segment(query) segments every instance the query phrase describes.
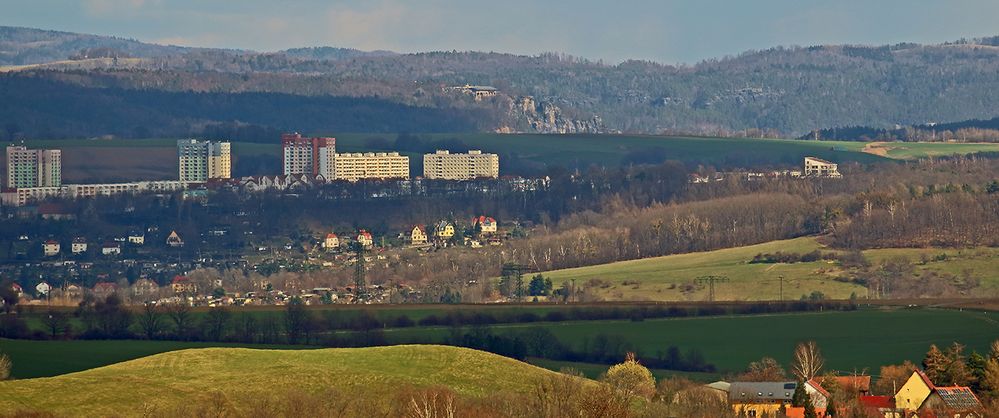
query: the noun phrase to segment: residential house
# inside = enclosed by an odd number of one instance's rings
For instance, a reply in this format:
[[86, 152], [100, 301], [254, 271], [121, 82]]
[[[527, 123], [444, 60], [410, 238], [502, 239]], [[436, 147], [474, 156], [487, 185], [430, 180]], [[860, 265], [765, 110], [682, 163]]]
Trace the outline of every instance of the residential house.
[[356, 241], [366, 249], [371, 249], [374, 243], [372, 234], [368, 231], [361, 229], [356, 237]]
[[440, 221], [436, 226], [434, 230], [434, 237], [438, 240], [442, 241], [446, 241], [452, 238], [455, 234], [455, 226], [451, 222], [445, 221]]
[[136, 297], [142, 298], [147, 297], [153, 297], [157, 295], [159, 291], [159, 286], [154, 281], [147, 278], [142, 278], [135, 282], [132, 287], [132, 294]]
[[117, 255], [121, 254], [121, 244], [114, 242], [105, 242], [102, 247], [102, 255]]
[[189, 278], [185, 276], [178, 276], [180, 275], [174, 277], [171, 283], [171, 287], [175, 294], [193, 294], [197, 293], [197, 285]]
[[127, 239], [129, 243], [137, 245], [143, 245], [145, 237], [143, 232], [134, 231], [129, 233]]
[[110, 282], [99, 282], [94, 285], [92, 292], [95, 298], [99, 299], [104, 299], [113, 294], [117, 293], [118, 288], [117, 284]]
[[899, 387], [895, 395], [895, 404], [896, 408], [912, 412], [917, 411], [923, 404], [933, 391], [934, 385], [926, 375], [921, 371], [915, 370], [901, 387]]
[[[785, 382], [734, 382], [729, 385], [728, 399], [735, 413], [750, 417], [774, 416], [782, 407], [790, 413], [793, 394], [797, 387], [797, 383], [792, 381]], [[812, 404], [820, 417], [824, 415], [830, 394], [813, 379], [805, 383], [805, 391], [811, 396]]]
[[77, 237], [73, 239], [71, 246], [71, 250], [73, 254], [79, 254], [83, 253], [87, 251], [88, 245], [86, 239], [82, 237]]
[[971, 389], [967, 387], [957, 386], [949, 387], [935, 387], [933, 391], [927, 398], [918, 410], [918, 417], [929, 416], [961, 418], [979, 418], [983, 417], [983, 406]]
[[168, 236], [166, 240], [166, 244], [171, 247], [176, 248], [184, 246], [184, 242], [174, 229]]
[[327, 251], [332, 251], [340, 247], [340, 243], [338, 237], [335, 233], [331, 232], [326, 235], [326, 236], [323, 242], [323, 248]]
[[783, 407], [785, 408], [791, 405], [793, 394], [797, 386], [797, 382], [732, 382], [729, 387], [728, 400], [734, 411], [742, 416], [752, 417], [773, 416]]
[[484, 216], [480, 216], [472, 219], [472, 227], [479, 229], [481, 234], [489, 235], [496, 234], [498, 230], [498, 225], [495, 219], [491, 217]]
[[60, 250], [60, 242], [53, 240], [46, 240], [43, 245], [43, 252], [46, 257], [55, 256], [59, 254]]
[[424, 225], [415, 225], [411, 231], [409, 239], [410, 243], [415, 246], [428, 244], [428, 237]]

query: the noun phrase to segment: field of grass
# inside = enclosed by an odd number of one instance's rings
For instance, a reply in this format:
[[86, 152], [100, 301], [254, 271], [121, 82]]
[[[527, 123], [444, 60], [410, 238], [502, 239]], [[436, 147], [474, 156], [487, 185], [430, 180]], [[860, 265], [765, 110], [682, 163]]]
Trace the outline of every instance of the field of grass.
[[143, 341], [137, 340], [119, 341], [97, 340], [45, 341], [0, 339], [0, 352], [7, 354], [15, 361], [12, 374], [15, 378], [22, 379], [41, 377], [47, 377], [76, 372], [170, 351], [194, 348], [221, 347], [243, 347], [264, 349], [285, 348], [289, 349], [296, 348], [300, 349], [309, 347], [253, 344], [208, 343], [169, 341]]
[[[665, 319], [654, 319], [642, 321], [599, 321], [497, 325], [491, 327], [497, 332], [543, 326], [549, 329], [564, 343], [580, 349], [585, 342], [601, 334], [625, 340], [646, 355], [654, 355], [674, 344], [684, 352], [695, 347], [722, 373], [743, 370], [749, 363], [767, 355], [788, 366], [795, 345], [800, 341], [814, 340], [820, 345], [829, 369], [844, 371], [867, 370], [876, 374], [881, 365], [896, 364], [908, 359], [918, 364], [931, 344], [948, 345], [956, 341], [967, 345], [967, 351], [987, 352], [990, 343], [999, 338], [999, 323], [996, 312], [892, 308], [888, 309], [865, 309], [847, 312], [829, 312]], [[450, 330], [444, 328], [391, 330], [386, 333], [390, 340], [416, 337], [431, 338], [444, 338]], [[554, 368], [573, 366], [569, 363], [556, 363]], [[590, 373], [585, 364], [578, 368]]]
[[876, 154], [895, 159], [910, 159], [924, 157], [929, 157], [944, 156], [956, 154], [965, 154], [979, 152], [999, 152], [999, 144], [995, 143], [944, 143], [935, 142], [931, 143], [873, 143], [867, 150]]
[[[775, 300], [779, 298], [781, 284], [779, 276], [783, 276], [783, 294], [785, 300], [795, 300], [814, 291], [820, 291], [830, 298], [845, 299], [855, 292], [860, 298], [866, 295], [866, 289], [861, 285], [834, 280], [844, 272], [838, 262], [826, 260], [802, 263], [749, 264], [753, 257], [761, 253], [790, 252], [802, 254], [819, 249], [828, 252], [837, 251], [826, 248], [812, 236], [707, 252], [681, 254], [546, 272], [542, 273], [556, 283], [573, 280], [580, 285], [596, 278], [603, 283], [592, 290], [603, 299], [613, 301], [701, 301], [707, 299], [708, 289], [703, 285], [689, 287], [696, 277], [710, 275], [721, 275], [729, 278], [729, 282], [715, 285], [716, 300]], [[935, 271], [958, 275], [968, 272], [981, 280], [982, 297], [999, 294], [999, 248], [930, 248], [926, 249], [887, 249], [867, 250], [863, 253], [874, 265], [892, 257], [904, 257], [915, 263], [917, 272]]]
[[247, 415], [254, 400], [279, 396], [290, 389], [316, 393], [336, 389], [349, 396], [375, 403], [387, 401], [403, 387], [446, 386], [462, 396], [484, 396], [502, 387], [504, 391], [527, 393], [536, 382], [551, 372], [536, 366], [484, 352], [460, 348], [437, 346], [396, 346], [352, 349], [285, 350], [260, 350], [233, 348], [215, 348], [175, 351], [58, 377], [0, 382], [0, 411], [39, 409], [57, 414], [79, 416], [140, 415], [150, 407], [168, 410], [181, 404], [207, 400], [213, 393], [220, 392], [230, 404]]

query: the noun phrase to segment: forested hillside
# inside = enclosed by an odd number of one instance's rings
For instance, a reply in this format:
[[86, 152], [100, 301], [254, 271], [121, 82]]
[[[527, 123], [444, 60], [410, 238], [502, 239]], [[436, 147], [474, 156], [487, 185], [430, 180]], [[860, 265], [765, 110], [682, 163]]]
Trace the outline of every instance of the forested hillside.
[[[358, 51], [346, 48], [306, 48], [264, 53], [245, 51], [167, 47], [120, 39], [18, 28], [0, 28], [0, 64], [42, 64], [17, 70], [6, 77], [50, 79], [82, 87], [120, 88], [124, 97], [133, 91], [162, 90], [190, 96], [191, 92], [235, 93], [254, 92], [281, 93], [299, 96], [338, 96], [372, 98], [410, 106], [362, 130], [403, 129], [392, 122], [395, 118], [410, 119], [409, 112], [421, 113], [424, 109], [478, 109], [486, 116], [468, 129], [501, 131], [687, 133], [756, 136], [800, 136], [817, 129], [838, 126], [867, 126], [879, 129], [903, 125], [993, 118], [999, 98], [999, 48], [999, 37], [932, 45], [778, 47], [690, 65], [671, 65], [640, 61], [611, 64], [552, 53], [531, 56], [476, 52], [433, 52], [409, 54]], [[33, 118], [7, 113], [0, 122], [18, 124], [26, 134], [37, 134], [43, 126], [59, 123], [41, 114]], [[493, 85], [502, 91], [498, 96], [479, 101], [443, 87], [466, 84]], [[74, 98], [58, 89], [45, 97], [46, 102], [65, 107]], [[218, 115], [215, 122], [241, 121], [275, 127], [273, 121], [230, 119]], [[96, 126], [79, 134], [90, 135], [123, 131], [119, 125], [107, 132]], [[133, 57], [126, 63], [117, 59], [94, 62], [93, 57]], [[7, 90], [0, 92], [0, 101], [14, 100]], [[307, 121], [290, 117], [292, 125]], [[112, 112], [119, 104], [109, 103]]]

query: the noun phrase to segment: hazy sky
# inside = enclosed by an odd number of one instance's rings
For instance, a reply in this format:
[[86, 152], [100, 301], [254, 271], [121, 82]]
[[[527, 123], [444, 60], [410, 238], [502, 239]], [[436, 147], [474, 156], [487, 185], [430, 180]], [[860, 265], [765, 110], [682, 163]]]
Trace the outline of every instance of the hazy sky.
[[838, 43], [882, 44], [909, 41], [927, 43], [999, 34], [999, 0], [561, 0], [557, 1], [501, 0], [340, 0], [0, 0], [0, 25], [22, 26], [128, 37], [144, 41], [191, 46], [243, 48], [264, 51], [303, 46], [335, 46], [408, 52], [434, 50], [479, 50], [532, 54], [551, 50], [613, 62], [629, 58], [648, 59], [670, 63], [685, 63], [779, 45], [808, 45]]

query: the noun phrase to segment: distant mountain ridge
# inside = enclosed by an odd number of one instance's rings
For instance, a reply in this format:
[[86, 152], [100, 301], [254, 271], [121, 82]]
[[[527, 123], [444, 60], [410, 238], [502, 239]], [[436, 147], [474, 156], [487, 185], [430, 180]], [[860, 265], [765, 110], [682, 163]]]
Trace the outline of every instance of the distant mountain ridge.
[[[28, 65], [5, 74], [10, 78], [42, 78], [81, 87], [177, 92], [256, 93], [367, 98], [404, 105], [402, 109], [435, 108], [446, 112], [470, 109], [489, 116], [475, 124], [478, 130], [509, 132], [588, 132], [677, 133], [747, 136], [801, 136], [818, 129], [836, 126], [865, 126], [882, 129], [934, 121], [957, 121], [994, 118], [999, 111], [999, 36], [932, 45], [902, 44], [877, 46], [833, 45], [805, 47], [777, 47], [689, 65], [676, 66], [645, 61], [628, 61], [615, 65], [554, 53], [532, 56], [498, 53], [445, 51], [418, 53], [400, 53], [329, 47], [300, 48], [266, 52], [154, 45], [126, 39], [22, 28], [0, 27], [0, 65]], [[0, 123], [18, 123], [27, 134], [37, 125], [58, 123], [58, 119], [37, 109], [30, 120], [6, 120], [0, 114]], [[466, 85], [492, 85], [500, 90], [494, 97], [474, 97], [445, 87]], [[65, 61], [71, 56], [130, 57], [127, 61], [117, 59]], [[392, 119], [371, 121], [381, 131], [396, 129]], [[103, 128], [81, 131], [82, 136], [100, 134]], [[258, 124], [264, 121], [237, 119], [241, 123]], [[60, 102], [59, 94], [46, 100]], [[293, 114], [284, 119], [295, 125]], [[14, 112], [7, 119], [23, 118]]]

